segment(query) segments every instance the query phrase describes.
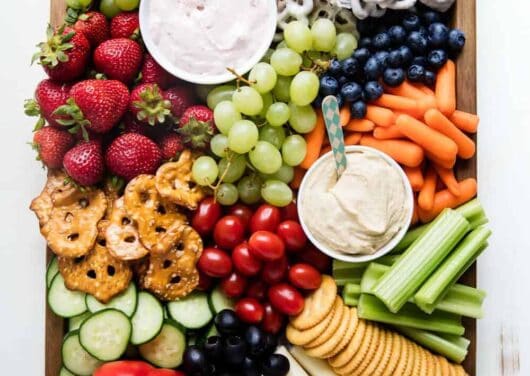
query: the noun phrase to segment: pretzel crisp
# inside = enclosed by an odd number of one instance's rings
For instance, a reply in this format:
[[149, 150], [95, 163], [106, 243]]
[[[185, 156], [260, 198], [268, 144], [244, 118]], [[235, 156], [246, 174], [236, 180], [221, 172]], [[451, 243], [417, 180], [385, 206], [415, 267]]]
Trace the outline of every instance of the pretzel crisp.
[[166, 301], [172, 301], [177, 300], [185, 296], [195, 289], [199, 282], [199, 275], [196, 266], [196, 264], [202, 252], [203, 246], [201, 238], [197, 232], [188, 226], [182, 226], [180, 230], [180, 235], [170, 251], [164, 255], [152, 255], [149, 259], [149, 263], [147, 268], [139, 267], [140, 273], [146, 273], [140, 275], [140, 285], [145, 289], [150, 291], [160, 299]]
[[199, 186], [194, 183], [192, 179], [192, 174], [193, 158], [190, 150], [184, 150], [181, 154], [177, 162], [166, 163], [159, 168], [156, 175], [156, 187], [162, 197], [178, 205], [186, 207], [191, 210], [195, 210], [200, 202], [205, 196], [205, 191]]
[[124, 199], [123, 196], [114, 202], [113, 207], [105, 233], [106, 243], [108, 251], [115, 257], [124, 261], [141, 259], [149, 253], [148, 249], [144, 247], [140, 240], [138, 230], [134, 223], [125, 210]]
[[154, 254], [163, 254], [169, 251], [169, 250], [178, 238], [181, 230], [180, 227], [186, 224], [187, 220], [186, 216], [179, 212], [177, 205], [169, 202], [161, 197], [158, 192], [155, 185], [155, 177], [152, 175], [141, 175], [130, 181], [125, 190], [124, 201], [125, 211], [137, 224], [141, 243]]
[[93, 190], [83, 191], [77, 190], [67, 195], [62, 191], [53, 192], [51, 196], [54, 205], [50, 214], [50, 218], [41, 229], [41, 232], [46, 239], [52, 251], [59, 256], [68, 257], [79, 257], [88, 253], [93, 247], [98, 234], [97, 224], [104, 215], [107, 205], [107, 201], [103, 192], [99, 190]]

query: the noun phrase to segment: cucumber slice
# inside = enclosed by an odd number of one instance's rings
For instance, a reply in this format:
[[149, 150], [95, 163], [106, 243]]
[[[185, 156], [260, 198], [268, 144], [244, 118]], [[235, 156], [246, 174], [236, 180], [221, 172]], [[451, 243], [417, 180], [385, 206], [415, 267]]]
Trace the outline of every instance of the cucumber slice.
[[80, 376], [91, 376], [94, 372], [102, 363], [97, 359], [90, 355], [81, 345], [79, 339], [78, 331], [75, 331], [68, 334], [64, 339], [61, 350], [63, 364], [67, 371]]
[[65, 285], [63, 277], [58, 273], [53, 279], [47, 297], [48, 303], [52, 311], [59, 316], [66, 318], [77, 316], [87, 311], [87, 307], [85, 301], [85, 293], [68, 290]]
[[175, 368], [181, 365], [183, 354], [186, 348], [186, 339], [184, 333], [175, 324], [170, 321], [165, 321], [161, 331], [158, 336], [148, 343], [139, 346], [139, 350], [142, 357], [149, 362], [158, 367], [165, 368]]
[[87, 294], [86, 298], [86, 302], [88, 310], [93, 313], [101, 311], [106, 309], [111, 308], [118, 310], [124, 313], [129, 317], [133, 316], [136, 310], [137, 306], [137, 291], [136, 287], [134, 283], [130, 283], [128, 287], [124, 292], [119, 295], [115, 297], [106, 304], [99, 302], [96, 298], [91, 295]]
[[196, 329], [201, 328], [208, 324], [212, 320], [213, 316], [208, 304], [207, 294], [201, 292], [194, 292], [179, 301], [170, 302], [168, 305], [168, 310], [170, 317], [188, 329]]
[[190, 346], [197, 345], [199, 340], [199, 339], [198, 335], [194, 334], [193, 334], [189, 336], [188, 336], [187, 340], [187, 344], [188, 348]]
[[234, 310], [235, 304], [233, 300], [228, 297], [221, 291], [220, 287], [216, 287], [211, 293], [208, 298], [208, 302], [211, 310], [214, 314], [218, 314], [221, 310], [227, 309]]
[[83, 322], [89, 317], [91, 316], [91, 312], [86, 312], [78, 316], [73, 317], [68, 320], [68, 330], [71, 331], [78, 330]]
[[93, 314], [90, 318], [84, 321], [79, 330], [79, 339], [82, 346], [86, 351], [96, 358], [103, 361], [112, 361], [120, 358], [125, 352], [131, 336], [132, 328], [129, 318], [122, 312], [115, 309], [107, 309]]
[[138, 295], [138, 302], [136, 311], [131, 320], [132, 326], [131, 344], [138, 345], [148, 342], [157, 336], [162, 328], [164, 320], [164, 309], [160, 302], [152, 295], [146, 292], [140, 292]]
[[69, 371], [64, 367], [62, 367], [60, 371], [59, 376], [77, 376], [75, 375]]
[[46, 280], [48, 289], [51, 285], [53, 278], [59, 273], [58, 258], [54, 256], [47, 266], [46, 275]]
[[207, 332], [206, 333], [205, 337], [206, 339], [210, 337], [217, 336], [219, 335], [219, 333], [215, 325], [213, 323], [209, 328]]

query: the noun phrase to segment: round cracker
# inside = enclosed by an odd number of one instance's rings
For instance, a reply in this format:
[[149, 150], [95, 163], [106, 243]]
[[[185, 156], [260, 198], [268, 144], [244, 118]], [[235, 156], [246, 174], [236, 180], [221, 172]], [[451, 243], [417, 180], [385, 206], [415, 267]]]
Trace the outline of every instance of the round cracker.
[[314, 348], [318, 347], [326, 342], [332, 338], [337, 336], [335, 335], [343, 319], [345, 311], [344, 308], [345, 308], [340, 297], [337, 297], [337, 299], [340, 302], [330, 323], [326, 329], [315, 339], [304, 346], [307, 350], [309, 348]]
[[342, 313], [339, 326], [328, 340], [316, 347], [310, 348], [306, 351], [308, 355], [318, 358], [327, 358], [326, 354], [333, 350], [343, 338], [339, 333], [345, 333], [351, 319], [350, 317], [351, 315], [349, 308], [343, 305], [342, 309]]
[[448, 361], [445, 357], [441, 356], [438, 356], [437, 359], [441, 367], [441, 372], [442, 376], [450, 376], [451, 374], [450, 369], [451, 367]]
[[422, 375], [420, 374], [420, 370], [422, 363], [422, 358], [421, 360], [422, 355], [419, 350], [419, 348], [416, 344], [411, 342], [412, 351], [411, 354], [410, 358], [412, 362], [412, 366], [410, 375]]
[[336, 355], [328, 359], [328, 363], [333, 367], [336, 368], [343, 366], [351, 359], [358, 350], [363, 340], [368, 329], [366, 321], [361, 319], [358, 319], [357, 327], [355, 331], [354, 335], [352, 339], [345, 348]]
[[392, 339], [392, 345], [388, 361], [385, 367], [381, 369], [376, 370], [376, 372], [379, 371], [382, 376], [389, 376], [393, 375], [399, 361], [404, 343], [403, 339], [397, 333], [393, 332], [391, 333]]
[[461, 365], [454, 365], [453, 367], [455, 371], [456, 376], [465, 376], [469, 375], [467, 373]]
[[424, 372], [423, 374], [427, 376], [435, 376], [435, 372], [434, 359], [432, 353], [422, 348], [422, 350], [424, 354], [424, 361], [425, 365], [424, 366]]
[[357, 312], [356, 308], [350, 308], [350, 313], [347, 328], [344, 335], [342, 337], [341, 341], [329, 352], [325, 356], [327, 359], [336, 355], [345, 348], [352, 339], [357, 327], [358, 323], [358, 319]]
[[323, 320], [326, 315], [331, 311], [337, 294], [337, 286], [333, 278], [327, 275], [323, 275], [321, 284], [319, 288], [311, 293], [305, 300], [304, 310], [297, 316], [291, 318], [291, 323], [294, 328], [301, 330], [306, 330], [316, 325]]
[[434, 368], [434, 375], [437, 376], [443, 376], [442, 373], [442, 367], [439, 360], [439, 356], [435, 355], [432, 355]]
[[380, 343], [382, 332], [380, 328], [376, 325], [372, 323], [368, 323], [368, 329], [369, 329], [365, 335], [366, 338], [363, 341], [357, 352], [347, 364], [335, 370], [342, 375], [346, 375], [351, 373], [355, 371], [356, 374], [358, 370], [363, 370], [371, 359]]
[[391, 375], [400, 376], [404, 376], [410, 363], [409, 355], [411, 350], [409, 341], [404, 337], [398, 334], [394, 334], [399, 337], [402, 343], [401, 346], [401, 350], [399, 353], [399, 359], [396, 366]]
[[383, 330], [384, 338], [380, 340], [380, 343], [372, 359], [368, 364], [366, 368], [361, 372], [361, 375], [370, 376], [376, 375], [380, 375], [382, 371], [387, 365], [390, 358], [390, 354], [394, 346], [392, 332], [387, 330]]

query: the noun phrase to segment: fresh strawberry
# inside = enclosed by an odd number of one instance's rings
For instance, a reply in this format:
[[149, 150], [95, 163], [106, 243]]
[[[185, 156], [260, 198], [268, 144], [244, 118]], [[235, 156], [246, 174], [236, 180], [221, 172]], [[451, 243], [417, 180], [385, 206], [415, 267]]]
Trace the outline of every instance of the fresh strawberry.
[[103, 42], [110, 38], [110, 33], [109, 24], [106, 17], [102, 13], [95, 11], [89, 11], [78, 16], [78, 20], [76, 22], [73, 27], [77, 32], [83, 33], [90, 43], [92, 48], [96, 48], [98, 46]]
[[44, 127], [46, 120], [51, 126], [64, 128], [59, 122], [59, 120], [64, 119], [54, 113], [55, 110], [66, 103], [69, 97], [69, 92], [72, 86], [68, 84], [58, 83], [48, 79], [45, 79], [38, 84], [35, 92], [34, 99], [27, 100], [25, 103], [25, 113], [29, 116], [39, 116], [39, 119], [35, 128], [38, 129]]
[[96, 184], [102, 180], [105, 170], [103, 155], [100, 141], [94, 140], [92, 141], [83, 141], [68, 151], [64, 157], [63, 161], [63, 165], [68, 175], [79, 184], [83, 186], [88, 186]]
[[129, 107], [130, 112], [139, 120], [152, 126], [164, 123], [166, 119], [171, 115], [171, 103], [164, 98], [164, 94], [157, 84], [150, 83], [148, 84], [142, 84], [134, 88], [131, 93]]
[[68, 82], [77, 79], [85, 72], [90, 55], [90, 43], [83, 33], [77, 32], [71, 28], [63, 26], [56, 31], [50, 26], [47, 31], [47, 41], [39, 44], [40, 51], [34, 54], [32, 62], [38, 61], [43, 67], [45, 71], [51, 79], [61, 82]]
[[45, 127], [36, 131], [33, 138], [33, 147], [38, 153], [38, 160], [41, 160], [46, 167], [54, 169], [62, 167], [64, 155], [72, 148], [75, 142], [75, 137], [67, 131], [52, 127]]
[[138, 12], [123, 12], [116, 15], [111, 21], [110, 26], [111, 38], [129, 38], [135, 40], [139, 38], [139, 33], [140, 29]]
[[105, 133], [111, 130], [119, 121], [126, 111], [129, 99], [129, 92], [126, 86], [119, 81], [113, 80], [85, 80], [74, 85], [70, 91], [70, 98], [67, 102], [67, 105], [59, 107], [55, 113], [57, 115], [68, 117], [68, 120], [61, 121], [64, 125], [72, 127], [72, 133], [81, 128], [87, 140], [86, 130], [97, 133]]
[[166, 100], [170, 101], [171, 105], [171, 112], [174, 117], [179, 118], [183, 115], [186, 109], [191, 107], [195, 102], [195, 96], [193, 92], [190, 87], [184, 86], [176, 86], [178, 87], [173, 87], [165, 91], [164, 96]]
[[96, 48], [93, 59], [96, 69], [111, 79], [115, 79], [127, 84], [131, 83], [137, 76], [141, 66], [143, 55], [141, 47], [137, 42], [124, 38], [106, 40]]
[[165, 90], [178, 81], [178, 80], [157, 63], [154, 59], [150, 54], [145, 54], [143, 65], [141, 71], [141, 83], [156, 83], [161, 88]]
[[158, 144], [161, 151], [163, 160], [175, 160], [180, 154], [184, 149], [184, 144], [181, 136], [175, 133], [166, 133], [159, 138]]
[[141, 174], [154, 174], [161, 163], [161, 151], [154, 141], [145, 136], [135, 133], [126, 133], [116, 138], [108, 148], [105, 157], [107, 166], [111, 172], [127, 180], [130, 180]]
[[152, 127], [141, 122], [137, 120], [135, 116], [131, 112], [127, 112], [123, 119], [122, 129], [123, 133], [137, 133], [149, 137], [151, 136]]
[[183, 137], [185, 144], [194, 149], [205, 149], [208, 147], [209, 143], [215, 132], [215, 126], [213, 116], [213, 112], [207, 107], [203, 105], [196, 105], [186, 109], [180, 120], [179, 127], [179, 132]]

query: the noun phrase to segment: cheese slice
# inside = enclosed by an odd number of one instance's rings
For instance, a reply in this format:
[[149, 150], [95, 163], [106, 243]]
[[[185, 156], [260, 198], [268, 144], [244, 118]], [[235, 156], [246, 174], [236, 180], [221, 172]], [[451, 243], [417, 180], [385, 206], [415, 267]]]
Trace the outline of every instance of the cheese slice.
[[280, 354], [285, 356], [289, 361], [290, 365], [290, 369], [286, 376], [309, 376], [308, 374], [288, 351], [285, 346], [279, 346], [276, 351], [277, 354]]
[[309, 356], [301, 347], [295, 346], [289, 350], [291, 354], [307, 372], [311, 376], [335, 376], [337, 375], [325, 360], [320, 359]]

